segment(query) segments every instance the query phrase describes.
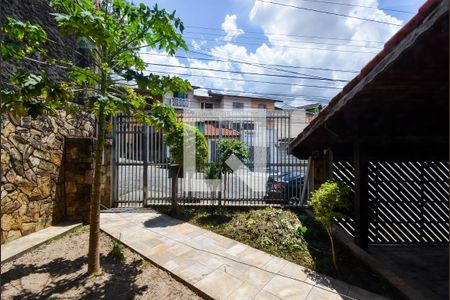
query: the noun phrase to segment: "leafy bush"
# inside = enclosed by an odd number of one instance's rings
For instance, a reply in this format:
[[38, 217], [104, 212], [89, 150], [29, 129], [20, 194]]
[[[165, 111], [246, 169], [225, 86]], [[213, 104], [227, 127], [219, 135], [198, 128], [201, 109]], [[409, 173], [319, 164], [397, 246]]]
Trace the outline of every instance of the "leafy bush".
[[[203, 169], [207, 162], [208, 158], [208, 147], [206, 139], [202, 133], [194, 126], [182, 122], [178, 122], [176, 112], [172, 106], [157, 101], [152, 104], [152, 112], [149, 117], [150, 123], [153, 126], [158, 130], [163, 131], [166, 141], [166, 142], [170, 149], [170, 157], [173, 162], [182, 165], [183, 163], [184, 137], [185, 133], [195, 137], [195, 141], [187, 143], [191, 147], [195, 145], [196, 168], [199, 170]], [[186, 151], [194, 151], [194, 149], [186, 149]]]
[[[177, 122], [173, 129], [170, 130], [166, 135], [166, 142], [170, 149], [170, 157], [172, 161], [177, 163], [181, 165], [183, 164], [183, 151], [194, 152], [193, 146], [195, 145], [195, 152], [196, 166], [197, 170], [202, 170], [206, 164], [208, 159], [208, 147], [206, 139], [202, 133], [195, 127], [191, 125], [181, 122]], [[187, 132], [189, 137], [187, 143], [188, 149], [184, 149], [184, 137]]]
[[227, 236], [244, 242], [250, 245], [276, 255], [283, 253], [289, 257], [300, 257], [308, 266], [313, 263], [311, 255], [309, 254], [308, 245], [303, 236], [307, 228], [302, 225], [296, 214], [288, 210], [270, 208], [251, 210], [247, 212], [234, 215], [231, 221], [227, 223], [223, 229]]
[[226, 164], [227, 159], [233, 154], [241, 160], [243, 160], [249, 157], [249, 152], [248, 148], [244, 143], [239, 140], [233, 139], [222, 139], [218, 145], [218, 151], [220, 156], [218, 162], [223, 173], [228, 173], [232, 172], [231, 168]]
[[349, 199], [350, 189], [346, 184], [336, 181], [328, 181], [320, 186], [320, 188], [313, 192], [311, 198], [308, 202], [308, 204], [313, 210], [315, 214], [315, 219], [323, 225], [330, 239], [332, 251], [332, 259], [334, 267], [337, 269], [336, 257], [333, 236], [333, 226], [335, 219], [343, 216], [340, 210], [344, 209], [349, 207], [350, 203]]
[[211, 179], [209, 180], [216, 179], [220, 179], [221, 177], [222, 170], [221, 169], [219, 163], [215, 162], [213, 162], [206, 167], [204, 171], [205, 177], [205, 179]]

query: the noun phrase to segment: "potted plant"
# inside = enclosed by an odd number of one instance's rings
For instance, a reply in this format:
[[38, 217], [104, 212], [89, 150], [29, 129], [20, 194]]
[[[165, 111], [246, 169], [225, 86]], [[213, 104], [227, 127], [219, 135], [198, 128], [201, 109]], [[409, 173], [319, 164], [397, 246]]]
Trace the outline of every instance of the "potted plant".
[[[219, 163], [217, 162], [213, 162], [206, 167], [204, 171], [204, 177], [206, 180], [206, 185], [208, 186], [208, 190], [212, 192], [212, 195], [214, 199], [216, 196], [217, 189], [219, 188], [221, 182], [219, 180], [221, 179], [222, 171]], [[221, 205], [220, 201], [220, 194], [219, 197], [219, 205]]]

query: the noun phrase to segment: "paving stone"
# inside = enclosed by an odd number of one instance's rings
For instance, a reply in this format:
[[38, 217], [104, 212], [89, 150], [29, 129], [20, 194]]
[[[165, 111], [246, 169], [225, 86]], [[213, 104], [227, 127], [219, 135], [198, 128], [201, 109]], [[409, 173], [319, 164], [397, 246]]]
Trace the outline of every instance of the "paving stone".
[[203, 254], [205, 255], [200, 255], [196, 257], [196, 260], [200, 263], [210, 268], [215, 269], [219, 268], [220, 267], [225, 264], [225, 260], [221, 259], [214, 255], [208, 254]]
[[190, 251], [192, 248], [189, 247], [185, 245], [181, 244], [176, 244], [166, 250], [169, 252], [174, 256], [180, 256]]
[[202, 264], [196, 262], [186, 267], [182, 267], [180, 268], [174, 269], [174, 273], [181, 277], [187, 281], [195, 284], [196, 283], [206, 277], [214, 271], [214, 269], [210, 268], [207, 267]]
[[225, 299], [239, 286], [243, 283], [243, 282], [235, 277], [228, 274], [219, 269], [218, 269], [213, 272], [195, 284], [196, 287], [203, 291], [204, 291], [215, 299]]
[[254, 299], [257, 300], [279, 300], [282, 299], [264, 290], [261, 290], [255, 297]]
[[1, 245], [1, 262], [6, 261], [20, 254], [28, 251], [45, 242], [50, 239], [65, 233], [81, 225], [81, 223], [65, 223], [46, 228], [28, 235], [6, 243]]
[[272, 258], [269, 254], [266, 253], [256, 249], [248, 247], [247, 249], [243, 251], [238, 255], [240, 259], [241, 259], [245, 262], [255, 266], [262, 267], [269, 262]]
[[247, 271], [243, 274], [241, 278], [247, 282], [252, 284], [261, 289], [275, 276], [273, 273], [266, 272], [257, 268], [251, 267], [249, 267]]
[[227, 300], [249, 300], [254, 299], [256, 295], [260, 292], [260, 289], [249, 283], [244, 282], [238, 287], [228, 296]]
[[335, 293], [320, 288], [314, 287], [310, 292], [307, 297], [306, 299], [309, 300], [334, 300], [349, 299], [345, 297]]
[[245, 274], [250, 267], [244, 264], [238, 263], [234, 261], [230, 260], [227, 260], [224, 265], [223, 265], [219, 268], [224, 272], [229, 274], [237, 278], [241, 278], [243, 274]]
[[237, 256], [242, 252], [248, 249], [249, 247], [243, 244], [238, 244], [234, 246], [233, 246], [226, 251], [226, 253], [233, 256]]
[[313, 287], [312, 285], [306, 284], [296, 280], [294, 280], [277, 275], [262, 289], [267, 291], [276, 296], [283, 299], [305, 299], [310, 291]]
[[353, 295], [357, 299], [382, 299], [371, 293], [349, 285], [248, 246], [198, 227], [149, 210], [140, 210], [134, 213], [101, 213], [101, 229], [117, 238], [160, 266], [197, 288], [207, 295], [215, 299], [341, 299], [339, 293]]
[[263, 269], [268, 270], [266, 271], [277, 273], [288, 263], [286, 260], [276, 257], [272, 257], [263, 267]]
[[306, 281], [308, 276], [305, 272], [305, 268], [290, 262], [286, 262], [286, 264], [280, 269], [279, 273], [283, 274], [295, 279], [302, 281]]

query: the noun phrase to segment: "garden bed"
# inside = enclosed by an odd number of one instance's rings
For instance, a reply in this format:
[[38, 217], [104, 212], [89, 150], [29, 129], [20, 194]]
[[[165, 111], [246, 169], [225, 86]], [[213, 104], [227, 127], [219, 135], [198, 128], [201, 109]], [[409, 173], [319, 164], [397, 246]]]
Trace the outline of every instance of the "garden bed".
[[[175, 217], [212, 231], [303, 266], [381, 295], [394, 299], [404, 299], [389, 283], [375, 273], [361, 261], [356, 258], [343, 246], [336, 244], [338, 271], [334, 269], [331, 260], [331, 251], [329, 239], [324, 229], [314, 220], [305, 213], [271, 208], [259, 209], [229, 208], [224, 209], [208, 208], [190, 208], [186, 207]], [[152, 207], [163, 213], [169, 213], [169, 207]]]
[[[102, 233], [100, 237], [101, 259], [101, 264], [103, 272], [100, 276], [87, 277], [88, 226], [84, 226], [73, 232], [48, 242], [40, 247], [1, 266], [1, 299], [125, 299], [202, 299], [191, 290], [173, 278], [166, 272], [156, 267], [135, 253], [115, 242], [108, 236]], [[120, 258], [123, 253], [123, 259]]]

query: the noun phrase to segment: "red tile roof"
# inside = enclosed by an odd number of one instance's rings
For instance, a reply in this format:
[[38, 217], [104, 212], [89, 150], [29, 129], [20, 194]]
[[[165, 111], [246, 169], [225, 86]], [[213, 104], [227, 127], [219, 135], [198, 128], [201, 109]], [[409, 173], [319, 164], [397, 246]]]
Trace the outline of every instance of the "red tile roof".
[[[218, 137], [219, 135], [219, 128], [211, 124], [205, 124], [204, 131], [204, 135], [207, 137]], [[239, 131], [234, 130], [226, 128], [222, 128], [222, 136], [225, 137], [240, 137], [240, 135]]]

